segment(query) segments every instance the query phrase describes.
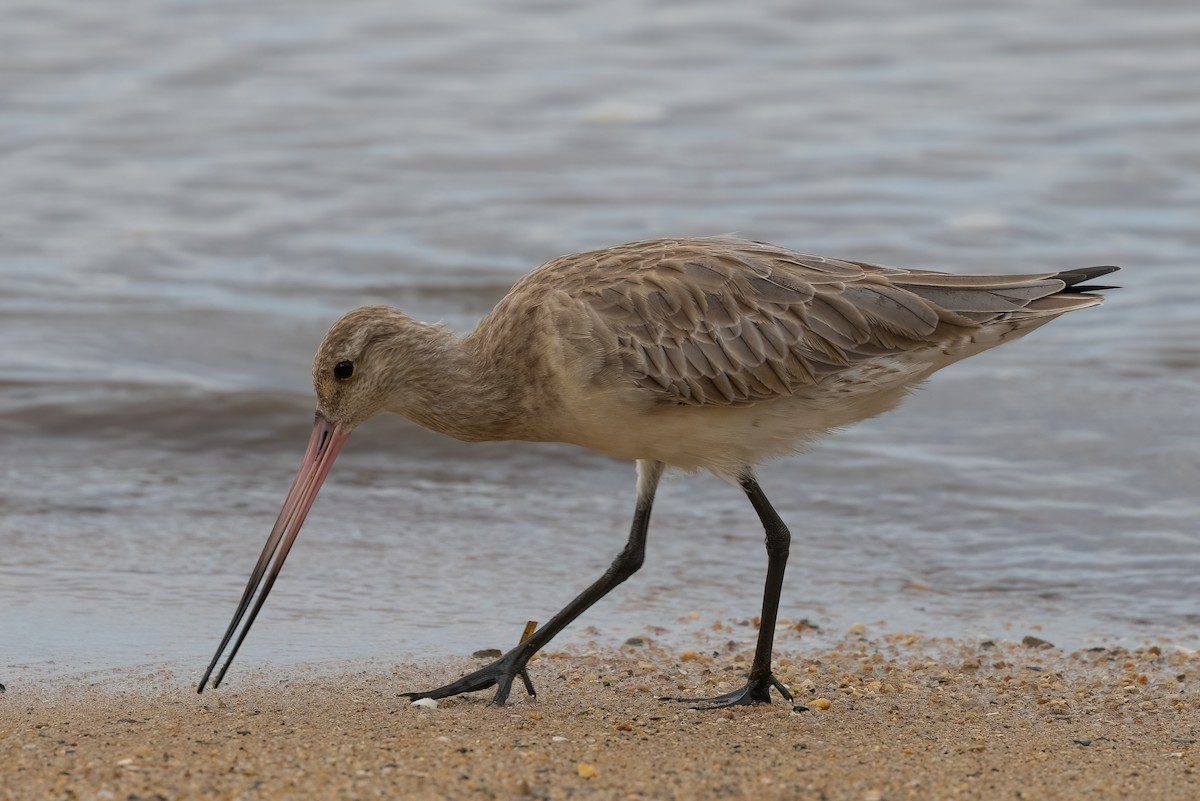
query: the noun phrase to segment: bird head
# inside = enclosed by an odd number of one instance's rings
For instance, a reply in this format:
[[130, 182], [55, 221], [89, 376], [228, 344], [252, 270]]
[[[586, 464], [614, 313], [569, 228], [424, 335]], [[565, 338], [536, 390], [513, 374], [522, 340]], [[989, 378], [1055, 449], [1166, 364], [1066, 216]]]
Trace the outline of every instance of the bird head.
[[397, 344], [405, 341], [405, 331], [422, 325], [397, 310], [386, 306], [364, 306], [348, 312], [329, 329], [315, 355], [312, 369], [313, 383], [317, 398], [317, 413], [347, 433], [366, 420], [388, 409], [390, 400], [397, 390], [397, 383], [403, 379], [403, 363], [395, 359]]

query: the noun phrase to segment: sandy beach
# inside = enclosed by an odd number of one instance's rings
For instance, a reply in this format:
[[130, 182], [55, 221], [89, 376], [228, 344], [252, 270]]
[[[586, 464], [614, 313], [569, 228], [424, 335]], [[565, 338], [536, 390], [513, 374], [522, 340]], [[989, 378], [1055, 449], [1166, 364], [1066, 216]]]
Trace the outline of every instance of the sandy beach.
[[667, 650], [646, 639], [625, 646], [544, 653], [530, 666], [539, 694], [534, 700], [515, 690], [508, 707], [492, 707], [489, 693], [441, 701], [437, 708], [414, 707], [397, 691], [433, 685], [479, 663], [482, 659], [448, 660], [393, 668], [234, 675], [222, 689], [198, 695], [167, 671], [88, 686], [62, 682], [27, 687], [11, 681], [0, 698], [0, 797], [7, 799], [565, 798], [604, 799], [804, 798], [872, 800], [950, 798], [1093, 799], [1180, 799], [1197, 797], [1196, 740], [1200, 735], [1200, 656], [1169, 644], [1064, 652], [1034, 638], [971, 642], [853, 631], [815, 653], [787, 642], [776, 662], [778, 675], [794, 692], [796, 702], [703, 712], [659, 696], [715, 694], [739, 684], [750, 654], [739, 644], [694, 651]]
[[[1200, 180], [1200, 2], [644, 2], [125, 2], [7, 3], [0, 27], [0, 342], [0, 801], [476, 799], [1200, 800], [1200, 449]], [[750, 662], [766, 575], [763, 524], [740, 490], [706, 474], [663, 481], [641, 571], [575, 622], [529, 666], [538, 697], [516, 690], [503, 708], [485, 692], [419, 708], [398, 693], [434, 688], [486, 663], [475, 649], [513, 647], [527, 616], [546, 620], [610, 566], [632, 526], [637, 480], [633, 465], [556, 442], [459, 442], [389, 413], [360, 427], [336, 463], [262, 616], [222, 688], [194, 690], [286, 496], [314, 422], [313, 358], [327, 329], [351, 308], [384, 304], [466, 334], [537, 264], [634, 240], [729, 234], [847, 260], [964, 274], [1047, 274], [1117, 264], [1105, 302], [944, 370], [897, 409], [761, 469], [762, 489], [793, 533], [773, 665], [796, 701], [705, 712], [662, 697], [715, 695], [741, 685]], [[764, 343], [734, 345], [759, 363], [791, 342], [826, 375], [850, 351], [887, 353], [939, 322], [885, 292], [848, 317], [823, 298], [854, 270], [832, 269], [816, 291], [746, 277], [764, 292]], [[517, 399], [528, 389], [576, 399], [607, 381], [608, 369], [561, 393], [555, 378], [483, 395], [447, 359], [444, 386], [513, 422], [496, 429], [613, 447], [657, 426], [597, 434], [613, 395], [554, 426]], [[639, 314], [695, 317], [696, 343], [754, 312], [686, 259], [694, 291], [634, 303], [628, 325], [666, 342]], [[458, 405], [400, 379], [401, 409], [422, 397], [443, 416]], [[552, 327], [577, 345], [601, 335], [590, 314]], [[972, 318], [1006, 312], [1023, 291], [972, 300]], [[655, 345], [621, 360], [625, 369], [668, 357]], [[512, 365], [534, 363], [535, 341], [509, 347]], [[741, 415], [721, 399], [718, 422]]]

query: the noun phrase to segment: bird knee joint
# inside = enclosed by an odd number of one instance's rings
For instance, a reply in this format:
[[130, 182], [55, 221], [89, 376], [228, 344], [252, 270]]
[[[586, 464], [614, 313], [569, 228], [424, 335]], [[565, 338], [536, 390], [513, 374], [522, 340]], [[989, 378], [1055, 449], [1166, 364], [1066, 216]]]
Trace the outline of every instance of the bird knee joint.
[[766, 547], [768, 554], [785, 556], [789, 553], [791, 537], [789, 530], [785, 527], [781, 527], [777, 529], [768, 529], [766, 533]]
[[613, 563], [609, 569], [609, 573], [619, 580], [624, 580], [639, 570], [644, 561], [644, 552], [640, 551], [623, 551]]

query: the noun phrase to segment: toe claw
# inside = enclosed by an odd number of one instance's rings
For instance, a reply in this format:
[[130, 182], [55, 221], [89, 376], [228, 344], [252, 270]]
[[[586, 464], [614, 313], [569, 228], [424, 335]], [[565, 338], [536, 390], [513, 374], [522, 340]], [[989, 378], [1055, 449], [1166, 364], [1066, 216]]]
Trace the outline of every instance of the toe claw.
[[731, 692], [711, 697], [691, 698], [683, 697], [665, 698], [661, 700], [670, 700], [692, 704], [693, 709], [708, 710], [725, 708], [736, 706], [750, 705], [754, 703], [771, 703], [770, 690], [773, 686], [785, 700], [792, 701], [792, 695], [773, 674], [769, 674], [765, 680], [757, 680]]
[[513, 650], [488, 665], [447, 684], [432, 690], [405, 692], [399, 694], [414, 700], [425, 698], [438, 699], [486, 689], [497, 685], [497, 690], [492, 703], [498, 706], [504, 705], [510, 693], [513, 681], [519, 675], [529, 696], [536, 696], [532, 682], [525, 673], [527, 661], [532, 654], [520, 654], [517, 648]]

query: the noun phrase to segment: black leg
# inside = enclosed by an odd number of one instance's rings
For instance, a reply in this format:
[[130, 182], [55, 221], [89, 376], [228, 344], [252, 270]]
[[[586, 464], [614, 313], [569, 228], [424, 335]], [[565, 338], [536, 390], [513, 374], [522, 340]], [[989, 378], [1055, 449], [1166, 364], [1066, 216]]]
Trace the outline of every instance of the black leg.
[[436, 699], [486, 689], [497, 684], [494, 704], [503, 705], [509, 695], [514, 678], [520, 674], [529, 695], [536, 695], [526, 670], [528, 660], [564, 628], [614, 588], [635, 573], [643, 563], [648, 528], [655, 491], [665, 466], [661, 463], [642, 460], [638, 462], [638, 498], [629, 538], [624, 548], [603, 575], [536, 631], [531, 637], [490, 664], [451, 683], [430, 691], [401, 693], [413, 699], [430, 698]]
[[788, 701], [792, 700], [791, 694], [774, 676], [771, 670], [774, 636], [785, 569], [790, 547], [790, 532], [771, 505], [752, 474], [747, 472], [740, 483], [764, 526], [768, 565], [757, 645], [747, 684], [738, 690], [716, 697], [695, 699], [681, 698], [676, 700], [696, 702], [703, 708], [716, 708], [770, 701], [770, 691], [773, 686]]

